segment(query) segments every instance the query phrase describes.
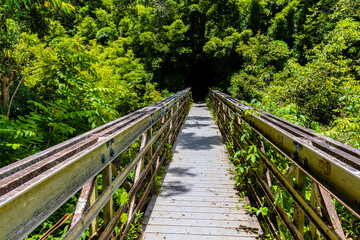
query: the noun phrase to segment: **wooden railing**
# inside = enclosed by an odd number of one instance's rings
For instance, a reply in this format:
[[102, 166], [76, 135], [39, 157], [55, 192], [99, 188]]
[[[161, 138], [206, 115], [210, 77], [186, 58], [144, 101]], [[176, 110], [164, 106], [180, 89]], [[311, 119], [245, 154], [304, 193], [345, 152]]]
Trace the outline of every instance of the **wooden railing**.
[[[68, 213], [59, 221], [57, 225], [63, 224], [71, 215], [71, 222], [63, 239], [79, 239], [84, 232], [89, 228], [90, 238], [94, 236], [98, 239], [108, 239], [116, 235], [121, 239], [125, 238], [128, 230], [135, 217], [135, 213], [141, 210], [148, 199], [156, 175], [170, 151], [187, 112], [189, 104], [189, 88], [159, 102], [128, 115], [74, 138], [10, 165], [0, 170], [0, 239], [23, 239], [74, 195], [77, 197], [77, 204], [73, 214]], [[114, 204], [115, 196], [120, 187], [126, 189], [128, 200], [121, 204]], [[98, 179], [101, 179], [102, 191], [98, 193]], [[100, 213], [103, 220], [99, 226], [98, 217]], [[48, 234], [55, 230], [54, 227]]]
[[[320, 235], [326, 239], [346, 239], [335, 208], [333, 198], [347, 208], [353, 215], [354, 219], [359, 218], [360, 214], [360, 151], [263, 111], [244, 105], [238, 100], [228, 95], [215, 90], [210, 90], [210, 96], [213, 112], [217, 119], [217, 123], [236, 161], [240, 161], [239, 174], [251, 184], [245, 184], [255, 203], [259, 209], [265, 206], [271, 209], [269, 214], [259, 215], [266, 223], [270, 233], [276, 237], [280, 227], [278, 223], [280, 219], [293, 239], [303, 239], [305, 233], [313, 239], [319, 239]], [[286, 209], [279, 198], [287, 198], [287, 204], [292, 205]]]

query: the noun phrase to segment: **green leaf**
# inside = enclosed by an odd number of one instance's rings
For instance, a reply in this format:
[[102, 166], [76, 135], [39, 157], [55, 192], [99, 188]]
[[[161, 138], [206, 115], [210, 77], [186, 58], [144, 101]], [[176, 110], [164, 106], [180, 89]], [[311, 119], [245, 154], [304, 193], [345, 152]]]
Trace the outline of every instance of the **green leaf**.
[[21, 147], [21, 145], [19, 144], [12, 144], [12, 148], [15, 150]]
[[18, 0], [13, 0], [13, 2], [17, 7], [18, 8], [20, 9], [20, 2], [19, 4]]
[[257, 210], [256, 215], [258, 216], [262, 211], [262, 209], [258, 209], [260, 210]]
[[123, 205], [129, 201], [129, 197], [127, 192], [125, 191], [121, 193], [120, 200], [120, 204]]
[[127, 222], [128, 218], [128, 214], [127, 213], [123, 213], [120, 218], [121, 223], [124, 224]]

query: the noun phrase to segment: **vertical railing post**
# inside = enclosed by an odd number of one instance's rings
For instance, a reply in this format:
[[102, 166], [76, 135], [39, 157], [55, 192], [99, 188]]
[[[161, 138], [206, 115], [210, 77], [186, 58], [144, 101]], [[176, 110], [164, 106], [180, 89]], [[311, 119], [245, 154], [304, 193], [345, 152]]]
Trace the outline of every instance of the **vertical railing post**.
[[[311, 196], [310, 203], [313, 208], [318, 212], [320, 212], [317, 206], [318, 206], [317, 202], [317, 198], [316, 194], [318, 191], [317, 187], [317, 183], [313, 180], [311, 182]], [[316, 232], [316, 228], [314, 224], [310, 222], [309, 227], [310, 235], [312, 240], [318, 239]]]
[[[174, 119], [175, 119], [176, 121], [176, 117], [173, 117], [175, 118], [173, 119], [170, 120], [169, 129], [172, 129], [173, 125], [173, 123]], [[170, 133], [169, 136], [168, 143], [171, 144], [171, 140], [173, 135], [173, 133]], [[172, 116], [174, 112], [174, 108], [172, 108], [170, 112], [170, 117]]]
[[[97, 231], [98, 225], [99, 216], [96, 216], [96, 217], [91, 223], [89, 227], [89, 236], [90, 236], [94, 235]], [[90, 206], [94, 204], [94, 203], [98, 197], [98, 187], [97, 178], [94, 183], [94, 185], [90, 200]]]
[[[111, 183], [112, 181], [112, 165], [111, 163], [103, 169], [102, 174], [102, 187], [104, 191]], [[111, 219], [113, 215], [113, 200], [111, 197], [110, 199], [103, 209], [103, 214], [104, 226], [106, 226], [109, 222]]]
[[[144, 158], [141, 158], [137, 165], [135, 172], [133, 185], [137, 182], [144, 167]], [[134, 213], [134, 212], [136, 196], [135, 194], [131, 199], [128, 213], [128, 224], [129, 222], [129, 221], [132, 217]], [[145, 147], [147, 139], [147, 134], [145, 133], [143, 133], [140, 142], [140, 147], [139, 151], [141, 150]]]
[[71, 220], [70, 223], [69, 229], [71, 229], [79, 220], [89, 207], [92, 195], [94, 190], [95, 184], [97, 181], [97, 177], [94, 177], [94, 178], [84, 185], [81, 191]]
[[[158, 168], [160, 164], [160, 155], [159, 153], [156, 159], [156, 162], [155, 169], [159, 169]], [[159, 137], [158, 144], [159, 145], [163, 138], [166, 133], [166, 129], [163, 134]], [[160, 129], [161, 127], [165, 122], [166, 120], [165, 121], [165, 116], [161, 118], [160, 123]]]
[[[153, 155], [153, 146], [152, 144], [147, 153], [148, 158], [148, 161], [150, 161]], [[153, 134], [153, 126], [148, 129], [146, 135], [147, 133], [147, 138], [150, 139], [152, 138]], [[150, 171], [151, 175], [154, 173], [153, 164], [150, 168]]]
[[[306, 183], [306, 176], [304, 172], [299, 168], [297, 166], [296, 172], [295, 181], [294, 185], [296, 190], [304, 197], [305, 197]], [[298, 205], [294, 204], [296, 205], [294, 211], [294, 219], [295, 225], [302, 236], [304, 236], [305, 217], [304, 213], [301, 208]]]
[[338, 215], [336, 211], [335, 206], [331, 198], [331, 196], [325, 189], [318, 185], [319, 195], [318, 201], [321, 202], [321, 209], [323, 218], [327, 219], [328, 223], [334, 228], [335, 232], [339, 235], [341, 239], [346, 239], [345, 235], [340, 222]]

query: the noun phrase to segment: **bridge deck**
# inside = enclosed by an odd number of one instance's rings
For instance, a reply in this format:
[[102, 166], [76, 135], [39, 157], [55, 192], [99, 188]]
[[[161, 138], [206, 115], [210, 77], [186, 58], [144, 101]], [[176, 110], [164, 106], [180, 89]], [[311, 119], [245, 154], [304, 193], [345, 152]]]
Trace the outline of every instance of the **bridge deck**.
[[144, 239], [148, 240], [155, 239], [195, 239], [199, 240], [206, 239], [254, 239], [260, 234], [261, 230], [256, 218], [252, 216], [242, 208], [243, 202], [239, 202], [239, 197], [234, 189], [235, 180], [231, 174], [233, 167], [228, 160], [228, 156], [220, 133], [205, 104], [194, 104], [178, 138], [173, 159], [168, 168], [162, 186], [160, 195], [153, 197], [144, 217]]

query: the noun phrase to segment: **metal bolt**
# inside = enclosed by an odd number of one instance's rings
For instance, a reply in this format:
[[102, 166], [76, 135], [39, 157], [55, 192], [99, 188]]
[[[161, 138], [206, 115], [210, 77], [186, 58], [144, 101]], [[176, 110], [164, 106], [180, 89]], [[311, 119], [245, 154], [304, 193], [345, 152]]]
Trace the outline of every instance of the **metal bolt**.
[[291, 154], [291, 158], [294, 160], [297, 160], [299, 156], [297, 151], [295, 151]]
[[113, 157], [115, 155], [115, 151], [112, 147], [110, 150], [110, 157]]
[[305, 157], [302, 162], [303, 166], [306, 167], [308, 166], [308, 159]]
[[107, 159], [106, 158], [105, 154], [103, 154], [101, 158], [101, 162], [104, 163], [105, 163]]

